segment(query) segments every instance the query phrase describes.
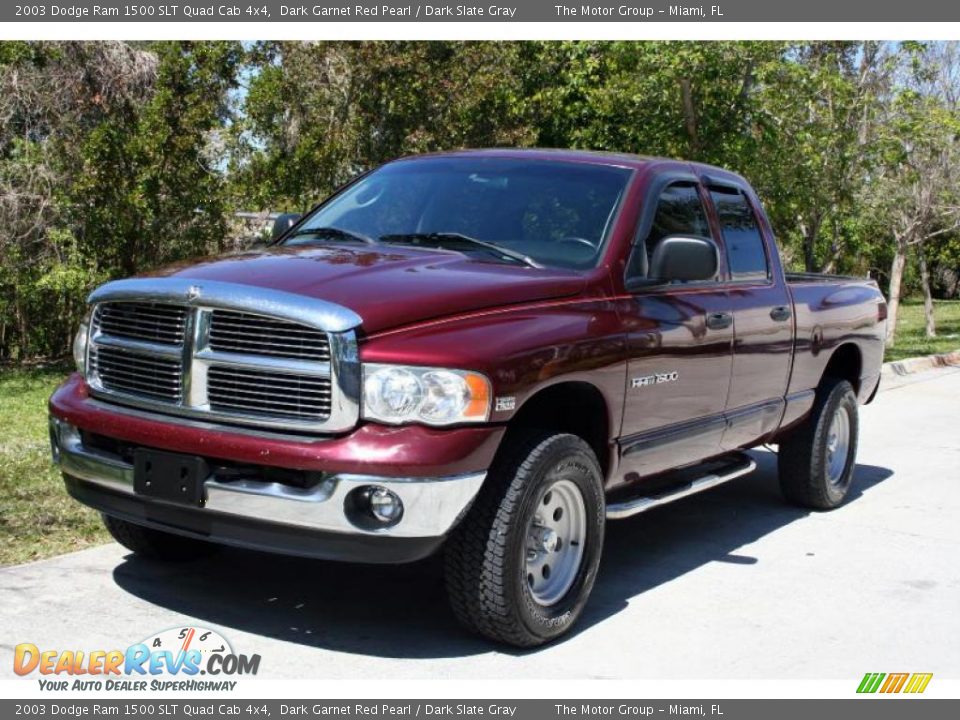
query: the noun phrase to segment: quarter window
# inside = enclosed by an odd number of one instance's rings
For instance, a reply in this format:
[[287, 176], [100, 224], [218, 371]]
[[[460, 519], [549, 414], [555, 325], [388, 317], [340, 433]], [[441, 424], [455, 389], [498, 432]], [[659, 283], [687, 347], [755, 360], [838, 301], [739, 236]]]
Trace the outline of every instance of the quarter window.
[[745, 195], [738, 189], [710, 188], [711, 197], [716, 209], [725, 246], [732, 280], [745, 280], [768, 279], [769, 269], [763, 238], [755, 215]]

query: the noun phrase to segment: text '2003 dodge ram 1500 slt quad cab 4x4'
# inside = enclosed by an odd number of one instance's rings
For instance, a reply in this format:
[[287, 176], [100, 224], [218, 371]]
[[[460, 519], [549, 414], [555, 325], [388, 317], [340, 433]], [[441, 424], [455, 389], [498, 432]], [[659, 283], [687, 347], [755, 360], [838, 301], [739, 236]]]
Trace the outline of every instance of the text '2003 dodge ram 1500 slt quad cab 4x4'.
[[104, 284], [89, 296], [91, 308], [74, 344], [78, 369], [50, 400], [52, 447], [71, 496], [100, 511], [114, 538], [134, 552], [160, 559], [194, 558], [219, 543], [319, 558], [378, 563], [414, 562], [443, 548], [447, 591], [457, 619], [475, 632], [519, 647], [540, 644], [567, 632], [582, 611], [597, 576], [606, 519], [627, 517], [749, 472], [756, 464], [743, 450], [764, 443], [779, 444], [779, 479], [787, 500], [822, 510], [840, 505], [850, 486], [857, 446], [858, 404], [870, 401], [879, 383], [887, 305], [870, 280], [784, 274], [768, 221], [752, 188], [735, 173], [686, 162], [587, 152], [487, 150], [403, 158], [359, 177], [301, 219], [281, 217], [272, 246]]

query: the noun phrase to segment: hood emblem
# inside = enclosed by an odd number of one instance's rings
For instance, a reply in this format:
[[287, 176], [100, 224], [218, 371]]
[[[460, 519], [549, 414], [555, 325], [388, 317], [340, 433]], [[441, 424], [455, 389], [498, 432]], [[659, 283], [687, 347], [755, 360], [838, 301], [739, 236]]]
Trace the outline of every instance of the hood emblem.
[[186, 293], [187, 299], [190, 301], [194, 300], [200, 297], [202, 291], [200, 286], [195, 285], [191, 285], [188, 289]]

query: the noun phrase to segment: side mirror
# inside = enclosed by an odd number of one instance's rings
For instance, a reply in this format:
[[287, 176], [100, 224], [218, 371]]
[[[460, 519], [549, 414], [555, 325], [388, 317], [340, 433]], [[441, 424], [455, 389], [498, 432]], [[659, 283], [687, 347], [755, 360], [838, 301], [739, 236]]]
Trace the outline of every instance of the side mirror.
[[651, 261], [648, 275], [650, 279], [665, 282], [687, 282], [712, 280], [716, 277], [719, 267], [719, 250], [715, 242], [709, 238], [680, 236], [669, 236], [661, 240], [655, 247]]
[[271, 242], [274, 242], [284, 235], [285, 233], [299, 221], [302, 215], [295, 213], [283, 213], [276, 217], [273, 224], [271, 234]]

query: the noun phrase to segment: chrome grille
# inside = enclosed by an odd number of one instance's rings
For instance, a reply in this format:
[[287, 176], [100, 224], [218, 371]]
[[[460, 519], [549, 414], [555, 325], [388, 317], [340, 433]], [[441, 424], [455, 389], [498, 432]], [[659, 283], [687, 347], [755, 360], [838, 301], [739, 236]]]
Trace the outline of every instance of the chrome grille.
[[209, 421], [311, 433], [342, 432], [354, 427], [359, 418], [360, 370], [355, 331], [361, 319], [343, 306], [280, 291], [212, 281], [191, 281], [179, 278], [144, 278], [111, 282], [92, 293], [93, 311], [88, 340], [87, 377], [92, 397], [155, 412]]
[[183, 343], [187, 316], [187, 308], [175, 305], [156, 303], [128, 303], [105, 303], [98, 306], [93, 318], [93, 325], [101, 333], [115, 337], [146, 341], [179, 346]]
[[100, 346], [91, 349], [89, 359], [90, 369], [102, 387], [110, 391], [146, 397], [171, 403], [179, 403], [182, 399], [182, 362], [176, 359], [168, 359], [130, 351], [108, 346]]
[[327, 362], [330, 358], [329, 338], [325, 332], [292, 322], [248, 313], [224, 310], [213, 310], [210, 317], [209, 346], [212, 351], [262, 355]]
[[282, 374], [219, 366], [210, 368], [207, 377], [207, 392], [211, 408], [225, 412], [236, 411], [319, 421], [327, 419], [330, 413], [331, 387], [329, 378], [306, 375]]

